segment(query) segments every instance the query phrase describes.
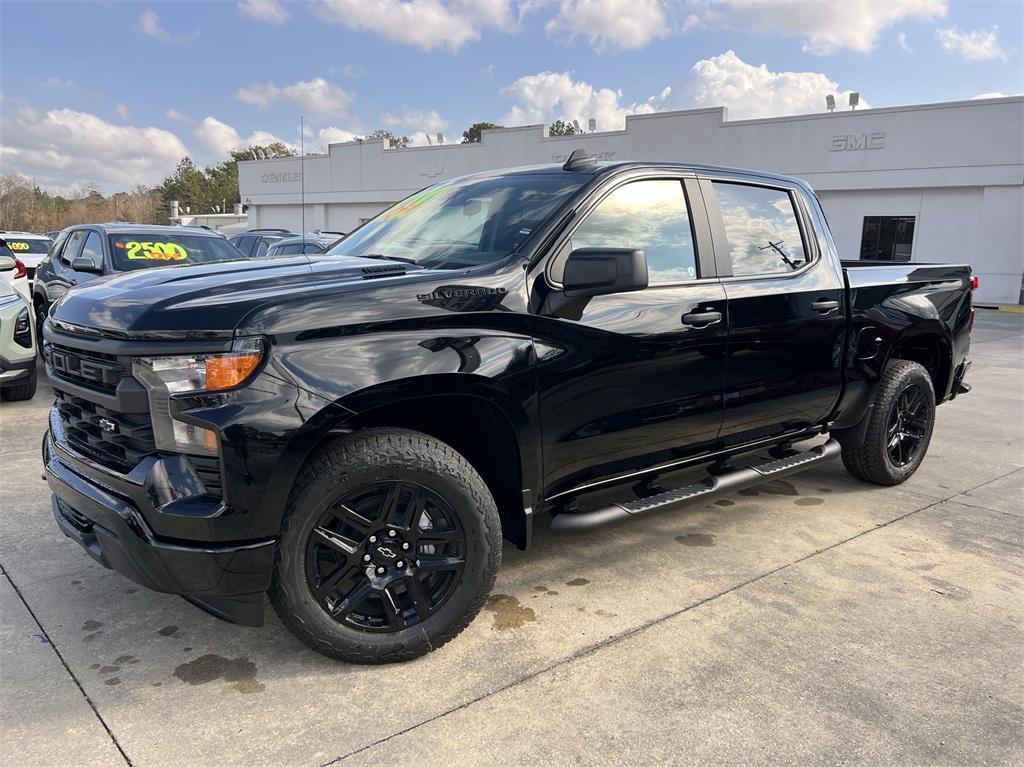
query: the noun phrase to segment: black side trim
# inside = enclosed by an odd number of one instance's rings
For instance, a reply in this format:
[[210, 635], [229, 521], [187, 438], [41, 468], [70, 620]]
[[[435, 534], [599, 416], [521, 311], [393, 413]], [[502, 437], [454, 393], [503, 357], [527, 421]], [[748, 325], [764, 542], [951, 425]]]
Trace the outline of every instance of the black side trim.
[[559, 532], [578, 532], [590, 530], [698, 498], [704, 499], [736, 491], [797, 472], [817, 463], [834, 458], [841, 452], [839, 441], [831, 438], [824, 444], [803, 452], [747, 468], [732, 470], [687, 486], [647, 497], [612, 505], [592, 512], [559, 514], [552, 520], [552, 530]]

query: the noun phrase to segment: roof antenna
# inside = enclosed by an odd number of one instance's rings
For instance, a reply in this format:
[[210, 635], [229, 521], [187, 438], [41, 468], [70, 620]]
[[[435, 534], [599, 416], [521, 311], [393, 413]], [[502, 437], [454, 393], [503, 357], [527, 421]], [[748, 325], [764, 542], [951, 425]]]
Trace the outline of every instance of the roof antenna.
[[306, 229], [305, 228], [304, 176], [304, 115], [300, 115], [300, 187], [301, 209], [301, 230], [302, 236], [304, 239]]
[[571, 172], [576, 172], [581, 171], [595, 164], [597, 159], [583, 149], [574, 149], [562, 167], [564, 171]]

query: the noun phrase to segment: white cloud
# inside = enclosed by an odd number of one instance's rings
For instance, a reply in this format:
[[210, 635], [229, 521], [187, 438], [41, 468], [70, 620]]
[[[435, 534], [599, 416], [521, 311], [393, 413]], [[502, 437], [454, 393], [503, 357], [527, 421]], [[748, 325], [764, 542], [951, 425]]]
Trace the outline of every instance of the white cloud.
[[119, 117], [125, 120], [129, 118], [130, 114], [130, 110], [127, 104], [119, 103], [115, 106], [115, 110]]
[[633, 0], [627, 5], [607, 0], [562, 0], [558, 15], [547, 22], [544, 27], [549, 34], [566, 38], [571, 41], [578, 36], [586, 36], [591, 47], [598, 50], [614, 47], [627, 49], [644, 47], [654, 39], [667, 35], [669, 31], [667, 19], [660, 0]]
[[285, 23], [290, 16], [279, 0], [243, 0], [237, 4], [239, 11], [244, 15], [257, 20], [279, 25]]
[[218, 156], [225, 156], [232, 150], [255, 145], [265, 145], [276, 142], [280, 142], [296, 149], [294, 144], [266, 131], [257, 130], [252, 132], [248, 137], [243, 138], [234, 127], [211, 116], [207, 116], [200, 122], [192, 132], [202, 147], [209, 152]]
[[427, 50], [444, 47], [454, 51], [466, 43], [479, 39], [484, 28], [489, 27], [507, 31], [515, 28], [517, 22], [513, 15], [510, 0], [378, 0], [374, 3], [363, 0], [321, 0], [317, 5], [317, 13], [328, 22], [343, 25], [351, 29], [371, 31], [393, 41], [411, 45]]
[[417, 146], [428, 145], [436, 142], [438, 133], [443, 135], [449, 123], [434, 110], [427, 111], [421, 110], [406, 110], [400, 115], [394, 115], [386, 113], [381, 116], [382, 123], [390, 128], [394, 128], [400, 133], [409, 137], [411, 145]]
[[1020, 94], [1009, 94], [997, 91], [993, 91], [991, 92], [985, 92], [971, 97], [971, 100], [976, 100], [996, 98], [1004, 98], [1022, 95]]
[[0, 119], [0, 130], [4, 138], [0, 153], [5, 171], [25, 173], [43, 186], [67, 188], [95, 181], [108, 190], [126, 189], [139, 183], [156, 184], [172, 171], [178, 161], [189, 153], [187, 148], [175, 134], [159, 128], [115, 125], [95, 115], [69, 109], [39, 110], [28, 107]]
[[52, 75], [42, 81], [42, 85], [44, 88], [55, 89], [59, 89], [71, 87], [74, 83], [72, 81]]
[[172, 43], [189, 42], [199, 37], [200, 32], [197, 28], [185, 36], [177, 36], [170, 33], [163, 25], [158, 14], [151, 9], [148, 9], [140, 15], [138, 23], [140, 29], [144, 34], [158, 39], [166, 43]]
[[700, 15], [696, 13], [689, 13], [682, 23], [681, 30], [684, 33], [689, 32], [704, 27], [706, 24], [706, 20]]
[[361, 65], [353, 63], [349, 63], [339, 67], [333, 66], [328, 68], [327, 72], [333, 76], [340, 76], [348, 78], [357, 78], [365, 75], [365, 68]]
[[344, 129], [333, 126], [329, 126], [318, 131], [314, 145], [318, 151], [326, 151], [329, 144], [336, 143], [341, 143], [353, 141], [361, 135]]
[[443, 119], [437, 111], [407, 110], [400, 115], [395, 115], [388, 113], [382, 115], [381, 120], [386, 126], [413, 131], [418, 130], [433, 133], [443, 131], [448, 125], [448, 121]]
[[[652, 113], [674, 109], [726, 106], [731, 119], [747, 119], [821, 112], [825, 111], [825, 95], [834, 94], [838, 103], [846, 103], [850, 94], [822, 72], [773, 72], [764, 65], [754, 66], [743, 61], [731, 50], [717, 56], [698, 61], [679, 87], [666, 86], [657, 94], [639, 102], [624, 102], [622, 91], [596, 87], [584, 81], [575, 81], [570, 72], [542, 72], [522, 77], [502, 89], [500, 94], [514, 103], [502, 118], [504, 125], [545, 124], [560, 119], [570, 123], [575, 119], [585, 129], [589, 120], [594, 117], [599, 131], [623, 129], [627, 115]], [[860, 109], [871, 108], [866, 98], [860, 97]]]
[[[824, 99], [827, 94], [835, 95], [838, 103], [846, 103], [850, 91], [844, 91], [824, 74], [812, 72], [772, 72], [765, 65], [755, 66], [745, 63], [731, 50], [718, 56], [698, 61], [692, 68], [683, 93], [684, 99], [691, 105], [711, 107], [727, 106], [731, 120], [820, 112], [824, 111]], [[867, 101], [861, 96], [860, 108], [869, 108]]]
[[190, 122], [190, 119], [175, 108], [168, 108], [165, 112], [165, 116], [173, 120], [181, 122]]
[[805, 38], [803, 50], [822, 55], [845, 49], [866, 53], [873, 49], [880, 33], [889, 26], [908, 19], [932, 19], [946, 16], [947, 0], [909, 0], [882, 2], [875, 0], [818, 0], [812, 3], [805, 0], [717, 0], [715, 7], [723, 10], [725, 20], [732, 25], [769, 33], [779, 33]]
[[318, 77], [308, 81], [301, 81], [287, 86], [279, 86], [272, 82], [251, 85], [239, 90], [235, 95], [239, 100], [261, 107], [267, 107], [281, 100], [290, 101], [308, 113], [315, 116], [336, 118], [344, 115], [353, 98], [351, 94], [322, 78]]
[[997, 27], [990, 31], [980, 31], [962, 32], [956, 27], [936, 30], [936, 36], [945, 52], [959, 54], [964, 59], [970, 61], [999, 60], [1006, 61], [1007, 56], [999, 44], [997, 36]]
[[599, 131], [624, 129], [626, 114], [652, 112], [661, 109], [671, 93], [671, 88], [664, 89], [659, 95], [638, 104], [625, 105], [621, 103], [622, 91], [595, 87], [584, 81], [574, 81], [570, 72], [541, 72], [522, 77], [501, 90], [501, 95], [513, 101], [513, 105], [503, 117], [503, 123], [507, 125], [546, 123], [559, 119], [569, 122], [576, 120], [585, 129], [590, 118], [595, 118]]
[[913, 50], [910, 46], [908, 42], [906, 34], [901, 31], [897, 36], [897, 43], [901, 49], [907, 52], [913, 52]]

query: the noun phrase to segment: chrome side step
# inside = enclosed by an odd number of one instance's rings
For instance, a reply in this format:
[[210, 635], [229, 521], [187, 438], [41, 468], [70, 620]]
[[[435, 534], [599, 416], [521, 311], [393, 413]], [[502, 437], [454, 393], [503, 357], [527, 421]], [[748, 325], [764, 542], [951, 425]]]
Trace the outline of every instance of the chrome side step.
[[590, 530], [620, 521], [667, 508], [685, 502], [731, 493], [803, 470], [817, 463], [831, 459], [839, 455], [841, 447], [837, 439], [829, 438], [825, 443], [809, 450], [747, 468], [732, 470], [716, 476], [709, 476], [700, 482], [651, 496], [612, 505], [588, 512], [558, 514], [554, 517], [551, 527], [558, 532], [578, 532]]

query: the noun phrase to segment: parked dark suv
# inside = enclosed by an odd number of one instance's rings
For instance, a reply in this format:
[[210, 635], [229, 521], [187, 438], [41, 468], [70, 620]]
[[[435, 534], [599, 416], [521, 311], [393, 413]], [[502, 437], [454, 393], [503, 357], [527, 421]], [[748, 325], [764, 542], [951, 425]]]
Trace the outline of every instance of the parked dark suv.
[[71, 226], [60, 233], [46, 257], [39, 263], [32, 288], [32, 299], [40, 340], [42, 336], [42, 325], [52, 304], [64, 296], [69, 289], [88, 283], [102, 276], [154, 267], [182, 266], [244, 259], [243, 255], [220, 234], [203, 228], [117, 223]]
[[345, 234], [340, 232], [312, 232], [303, 236], [299, 235], [287, 237], [273, 244], [266, 253], [264, 257], [273, 258], [301, 254], [313, 255], [323, 253], [344, 238]]
[[236, 247], [246, 256], [257, 258], [265, 256], [270, 247], [285, 238], [299, 236], [289, 230], [281, 229], [266, 228], [264, 229], [253, 229], [229, 238], [229, 242]]

